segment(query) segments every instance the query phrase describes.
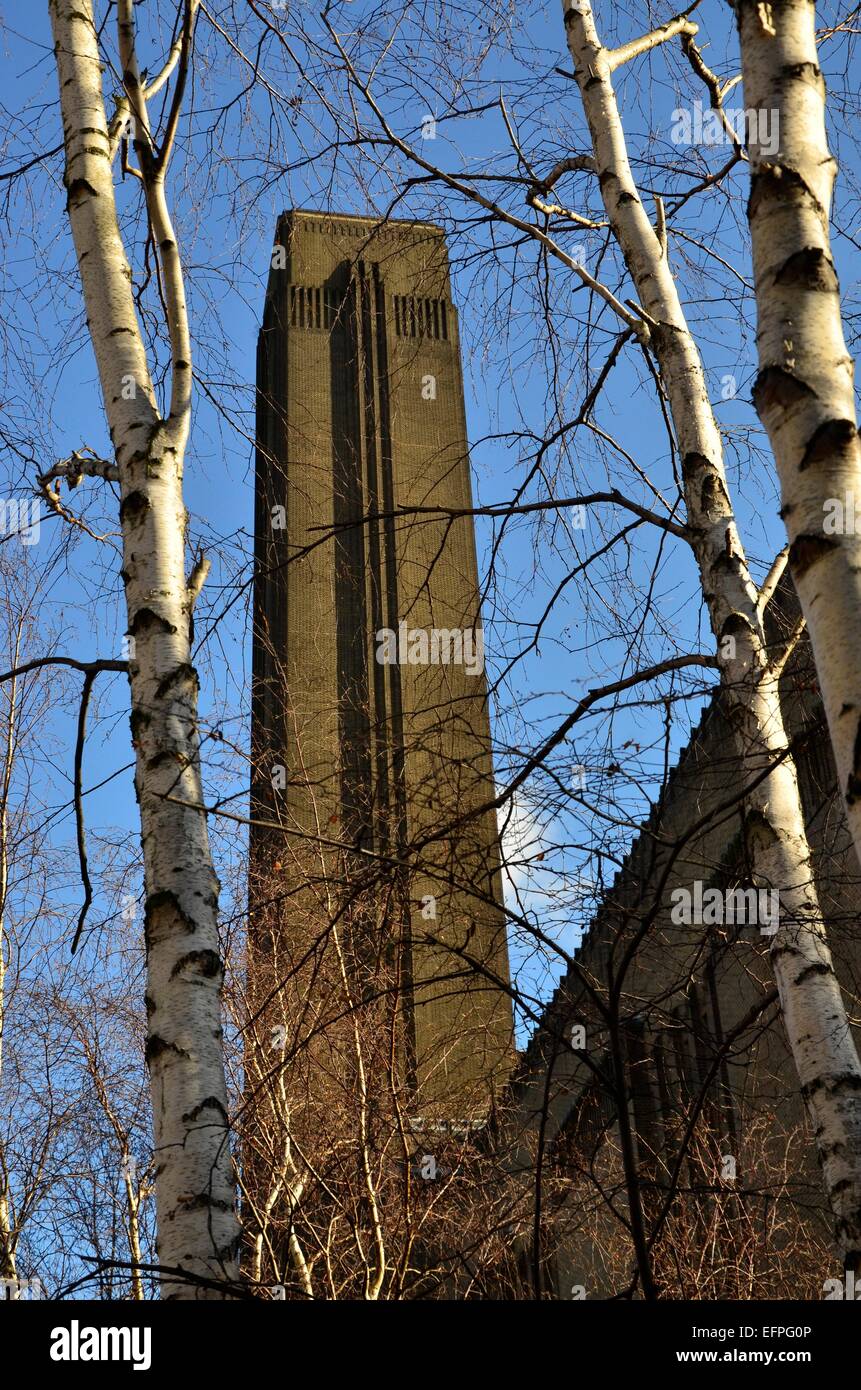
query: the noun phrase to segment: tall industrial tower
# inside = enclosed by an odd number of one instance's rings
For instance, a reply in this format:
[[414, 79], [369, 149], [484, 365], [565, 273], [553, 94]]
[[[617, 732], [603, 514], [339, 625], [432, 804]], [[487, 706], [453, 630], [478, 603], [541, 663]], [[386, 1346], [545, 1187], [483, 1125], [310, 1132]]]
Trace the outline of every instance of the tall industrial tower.
[[294, 907], [278, 920], [297, 962], [315, 929], [350, 919], [352, 959], [364, 962], [366, 989], [380, 945], [397, 978], [403, 1019], [401, 1058], [416, 1112], [479, 1113], [510, 1072], [513, 1059], [508, 964], [494, 793], [473, 519], [471, 488], [457, 323], [443, 233], [434, 225], [292, 211], [279, 218], [258, 352], [255, 623], [253, 700], [254, 812], [265, 826], [253, 832], [252, 859], [262, 899], [274, 884]]

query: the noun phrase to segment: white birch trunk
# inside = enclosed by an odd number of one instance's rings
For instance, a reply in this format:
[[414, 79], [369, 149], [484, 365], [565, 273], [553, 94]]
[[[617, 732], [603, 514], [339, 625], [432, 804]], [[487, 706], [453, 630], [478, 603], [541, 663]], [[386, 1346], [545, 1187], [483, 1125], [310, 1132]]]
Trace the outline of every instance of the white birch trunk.
[[753, 398], [772, 445], [781, 486], [783, 515], [789, 536], [791, 571], [806, 619], [852, 835], [861, 861], [861, 502], [861, 462], [854, 394], [854, 366], [843, 337], [838, 283], [830, 249], [829, 218], [836, 167], [828, 147], [825, 124], [825, 84], [818, 64], [815, 5], [806, 0], [769, 6], [736, 3], [746, 108], [770, 113], [779, 135], [778, 152], [762, 155], [757, 137], [760, 122], [752, 122], [748, 149], [751, 167], [750, 223], [757, 304], [759, 370]]
[[[5, 716], [4, 743], [0, 784], [0, 1079], [2, 1079], [3, 1055], [3, 1040], [6, 1018], [6, 911], [9, 877], [9, 822], [8, 805], [16, 742], [16, 728], [18, 713], [18, 682], [14, 678], [5, 694], [8, 706]], [[2, 1139], [0, 1139], [0, 1279], [14, 1279], [16, 1275], [16, 1262], [15, 1253], [17, 1238], [12, 1225], [10, 1186], [11, 1178]], [[20, 648], [21, 630], [19, 625], [12, 650], [13, 662], [17, 665]]]
[[[787, 1035], [815, 1136], [841, 1257], [856, 1268], [861, 1257], [861, 1068], [825, 934], [793, 761], [789, 756], [778, 692], [779, 672], [768, 665], [761, 599], [751, 577], [735, 523], [723, 462], [721, 439], [709, 400], [701, 359], [685, 319], [663, 240], [646, 214], [632, 175], [610, 74], [630, 53], [612, 55], [600, 44], [589, 0], [562, 0], [569, 48], [592, 139], [597, 174], [608, 218], [650, 323], [651, 344], [668, 398], [681, 459], [687, 516], [713, 631], [719, 647], [728, 636], [735, 639], [734, 655], [721, 661], [725, 705], [736, 730], [746, 794], [746, 834], [757, 878], [780, 892], [780, 927], [772, 940], [771, 957]], [[781, 758], [757, 786], [754, 780]], [[644, 51], [645, 46], [630, 45], [631, 52]]]
[[[119, 473], [128, 631], [135, 643], [129, 666], [132, 729], [145, 870], [148, 1034], [147, 1051], [153, 1106], [159, 1262], [207, 1279], [235, 1279], [238, 1232], [229, 1137], [220, 1009], [222, 970], [217, 932], [218, 882], [212, 865], [205, 814], [165, 798], [202, 805], [197, 720], [197, 677], [191, 662], [189, 627], [194, 594], [186, 585], [184, 562], [185, 513], [181, 482], [189, 424], [191, 363], [178, 253], [166, 209], [163, 181], [147, 195], [163, 268], [173, 353], [173, 389], [169, 416], [159, 417], [132, 295], [131, 276], [118, 226], [100, 62], [91, 0], [50, 0], [65, 141], [68, 207], [91, 336]], [[166, 1285], [169, 1297], [192, 1299], [225, 1296], [192, 1283], [174, 1282]]]

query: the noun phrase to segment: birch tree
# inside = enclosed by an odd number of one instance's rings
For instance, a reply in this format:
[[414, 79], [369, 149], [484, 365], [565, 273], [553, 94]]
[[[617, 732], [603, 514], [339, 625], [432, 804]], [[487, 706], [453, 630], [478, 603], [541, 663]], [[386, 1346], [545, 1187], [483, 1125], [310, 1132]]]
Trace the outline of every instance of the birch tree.
[[[191, 60], [197, 0], [184, 0], [179, 35], [158, 75], [148, 84], [140, 77], [133, 0], [120, 0], [116, 7], [118, 60], [123, 92], [109, 118], [103, 86], [104, 60], [92, 0], [50, 0], [64, 138], [67, 204], [89, 330], [114, 452], [112, 459], [95, 459], [77, 450], [41, 480], [55, 491], [83, 475], [119, 483], [124, 582], [128, 623], [131, 718], [145, 875], [148, 1027], [147, 1058], [151, 1078], [159, 1262], [177, 1277], [168, 1283], [169, 1297], [184, 1299], [224, 1297], [224, 1283], [235, 1279], [237, 1235], [220, 1017], [222, 969], [217, 926], [218, 892], [202, 804], [197, 717], [197, 676], [191, 659], [190, 626], [194, 604], [206, 577], [207, 563], [201, 556], [187, 579], [182, 475], [191, 419], [192, 363], [182, 264], [168, 206], [167, 183]], [[119, 226], [112, 170], [118, 152], [129, 172], [139, 179], [158, 259], [171, 359], [169, 404], [160, 410], [136, 308], [130, 269]], [[157, 132], [150, 122], [149, 101], [172, 79], [173, 88], [163, 126]], [[138, 163], [128, 164], [129, 143]]]
[[[575, 424], [598, 435], [592, 408], [622, 357], [654, 381], [680, 467], [680, 502], [667, 506], [649, 477], [653, 506], [635, 500], [621, 482], [561, 502], [543, 470], [555, 432], [534, 430], [533, 473], [548, 495], [521, 507], [521, 493], [491, 516], [501, 529], [531, 506], [565, 511], [566, 504], [623, 511], [631, 525], [655, 527], [661, 544], [689, 546], [698, 568], [715, 652], [691, 653], [602, 684], [601, 694], [613, 703], [650, 678], [674, 680], [684, 665], [706, 676], [720, 664], [723, 702], [733, 715], [747, 798], [746, 828], [758, 880], [781, 890], [782, 927], [771, 948], [784, 1017], [817, 1136], [843, 1258], [857, 1268], [859, 1239], [859, 1067], [830, 956], [778, 686], [796, 638], [769, 647], [765, 627], [787, 559], [781, 554], [763, 583], [756, 579], [755, 539], [744, 537], [698, 346], [682, 306], [673, 211], [661, 197], [646, 211], [644, 163], [629, 155], [614, 91], [614, 73], [624, 73], [629, 93], [646, 62], [670, 62], [680, 46], [700, 79], [710, 83], [691, 11], [614, 49], [603, 44], [597, 26], [625, 23], [608, 7], [566, 4], [563, 13], [577, 86], [567, 73], [544, 104], [547, 138], [522, 146], [513, 102], [490, 96], [508, 151], [452, 169], [436, 146], [402, 134], [397, 97], [361, 61], [375, 39], [364, 15], [352, 40], [341, 32], [332, 6], [306, 48], [290, 45], [289, 25], [302, 32], [305, 13], [251, 2], [247, 8], [200, 12], [217, 48], [226, 31], [242, 94], [249, 76], [265, 89], [262, 152], [234, 193], [251, 205], [247, 185], [283, 171], [284, 151], [303, 121], [301, 92], [312, 96], [295, 166], [318, 160], [324, 187], [330, 166], [347, 173], [339, 196], [336, 179], [312, 205], [403, 216], [429, 214], [426, 192], [434, 188], [443, 215], [478, 241], [486, 230], [495, 268], [511, 246], [533, 266], [511, 270], [540, 302], [551, 356], [560, 341], [552, 328], [574, 288], [601, 322], [588, 350], [612, 322], [607, 356], [591, 382]], [[117, 8], [122, 91], [115, 110], [105, 106], [93, 4], [51, 4], [64, 117], [70, 219], [115, 455], [102, 459], [79, 449], [43, 476], [44, 497], [60, 505], [61, 489], [88, 475], [120, 486], [135, 752], [146, 870], [150, 1049], [156, 1136], [160, 1261], [217, 1280], [232, 1275], [232, 1191], [219, 1052], [217, 893], [206, 837], [198, 762], [195, 683], [187, 632], [204, 565], [186, 582], [181, 475], [189, 428], [191, 353], [180, 262], [166, 197], [166, 170], [177, 138], [196, 4], [184, 4], [180, 36], [155, 79], [139, 78], [131, 2]], [[110, 161], [140, 184], [159, 257], [172, 356], [170, 403], [160, 410], [121, 238]], [[558, 755], [589, 702], [577, 701], [551, 737], [532, 736], [517, 749], [516, 791]], [[606, 233], [625, 258], [621, 279], [571, 253], [571, 237]], [[425, 97], [405, 62], [394, 89], [415, 105]], [[173, 91], [158, 129], [151, 128], [151, 98]], [[480, 104], [469, 72], [452, 105]], [[505, 18], [465, 14], [482, 38]], [[442, 32], [432, 35], [443, 66], [458, 46]], [[274, 51], [297, 70], [281, 94]], [[583, 150], [571, 134], [583, 110], [591, 140]], [[524, 608], [520, 614], [538, 642], [545, 619]], [[607, 802], [629, 834], [636, 826], [610, 797]], [[822, 528], [821, 498], [811, 499], [806, 514]], [[558, 377], [548, 373], [548, 396], [562, 399]], [[557, 147], [563, 158], [546, 172], [546, 150]], [[592, 557], [568, 569], [589, 577]], [[807, 488], [816, 469], [795, 470]], [[624, 525], [608, 544], [628, 544]], [[584, 202], [562, 194], [573, 181]], [[680, 698], [704, 689], [698, 677]], [[225, 112], [235, 91], [224, 83]], [[838, 711], [848, 685], [831, 700]], [[243, 115], [253, 125], [253, 97]], [[286, 1136], [272, 1133], [273, 1153]], [[567, 415], [555, 419], [564, 438]], [[170, 1291], [195, 1297], [193, 1286]]]
[[[840, 292], [830, 241], [830, 216], [837, 166], [827, 144], [825, 83], [819, 63], [815, 4], [808, 0], [792, 0], [766, 5], [740, 0], [735, 4], [746, 105], [751, 113], [749, 143], [751, 190], [748, 208], [758, 315], [759, 372], [753, 398], [772, 445], [780, 481], [791, 572], [810, 634], [849, 823], [861, 859], [861, 665], [856, 657], [861, 640], [861, 536], [855, 518], [861, 491], [861, 460], [854, 392], [854, 362], [846, 346], [841, 318]], [[767, 113], [778, 134], [778, 149], [763, 149], [761, 113]]]
[[722, 683], [737, 732], [741, 766], [747, 789], [747, 829], [754, 865], [764, 882], [779, 886], [782, 922], [770, 950], [785, 1025], [803, 1095], [810, 1112], [834, 1220], [837, 1244], [847, 1268], [861, 1268], [861, 1068], [825, 934], [794, 765], [790, 757], [777, 685], [787, 652], [769, 653], [763, 618], [783, 556], [760, 589], [753, 583], [731, 504], [720, 435], [709, 401], [701, 360], [687, 324], [670, 266], [662, 206], [658, 200], [655, 226], [647, 215], [630, 167], [612, 81], [613, 70], [679, 33], [691, 39], [697, 26], [684, 16], [614, 51], [603, 47], [589, 0], [562, 1], [569, 50], [592, 140], [596, 174], [612, 231], [621, 249], [648, 326], [648, 350], [653, 352], [670, 408], [681, 463], [688, 527], [721, 664]]

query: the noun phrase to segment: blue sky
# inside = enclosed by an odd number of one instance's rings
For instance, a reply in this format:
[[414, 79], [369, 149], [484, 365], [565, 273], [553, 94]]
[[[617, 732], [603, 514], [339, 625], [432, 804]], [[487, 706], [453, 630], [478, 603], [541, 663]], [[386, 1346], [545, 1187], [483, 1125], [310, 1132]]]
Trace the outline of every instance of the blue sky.
[[[249, 683], [248, 585], [253, 501], [252, 410], [255, 349], [276, 215], [289, 205], [358, 213], [379, 212], [398, 178], [393, 160], [339, 166], [326, 151], [324, 110], [309, 93], [292, 127], [280, 121], [272, 154], [263, 160], [249, 130], [269, 115], [264, 95], [242, 96], [239, 64], [223, 79], [204, 69], [194, 85], [169, 186], [186, 266], [199, 379], [185, 485], [194, 541], [204, 540], [215, 564], [197, 619], [206, 771], [211, 794], [236, 794], [233, 808], [244, 814]], [[542, 264], [531, 247], [498, 232], [498, 259], [491, 264], [487, 226], [467, 227], [465, 205], [419, 186], [397, 207], [397, 216], [443, 217], [450, 235], [456, 301], [460, 312], [476, 501], [499, 504], [511, 496], [537, 442], [558, 422], [558, 402], [573, 415], [618, 327], [561, 268]], [[598, 567], [594, 586], [581, 579], [567, 583], [536, 644], [504, 676], [494, 705], [500, 783], [592, 684], [676, 650], [710, 649], [690, 558], [679, 543], [642, 529]], [[8, 208], [3, 293], [13, 400], [6, 417], [21, 448], [3, 452], [4, 496], [20, 496], [38, 465], [85, 443], [100, 452], [109, 449], [93, 359], [86, 336], [64, 208], [60, 159], [54, 158], [15, 192]], [[433, 45], [405, 20], [379, 76], [383, 103], [396, 129], [452, 171], [517, 170], [499, 108], [464, 117], [463, 108], [503, 90], [510, 115], [539, 168], [585, 145], [577, 90], [552, 72], [568, 66], [558, 8], [554, 5], [520, 11], [529, 43], [504, 40], [504, 16], [496, 16], [498, 49], [483, 59], [476, 29], [474, 51], [436, 63]], [[749, 399], [755, 368], [750, 268], [743, 214], [747, 170], [739, 165], [728, 178], [737, 196], [692, 199], [679, 218], [670, 245], [722, 428], [743, 538], [758, 575], [783, 541], [774, 476]], [[570, 744], [558, 762], [586, 766], [584, 794], [564, 818], [544, 808], [547, 788], [525, 789], [516, 806], [517, 845], [533, 863], [511, 870], [524, 904], [571, 949], [587, 914], [596, 840], [610, 855], [598, 865], [607, 875], [662, 775], [662, 708], [625, 709]], [[498, 676], [531, 639], [530, 626], [572, 566], [620, 516], [590, 508], [583, 533], [563, 521], [522, 519], [508, 527], [484, 607], [489, 670]], [[691, 106], [690, 76], [676, 48], [658, 51], [619, 73], [618, 88], [635, 168], [643, 187], [672, 195], [727, 158], [726, 148], [673, 145], [673, 110]], [[115, 543], [81, 537], [50, 579], [42, 631], [56, 630], [54, 649], [82, 656], [121, 657], [124, 626]], [[3, 101], [10, 133], [0, 152], [0, 173], [61, 140], [46, 5], [0, 5], [7, 76]], [[132, 892], [141, 886], [124, 678], [102, 677], [86, 754], [87, 812], [94, 858], [119, 839]], [[664, 425], [640, 355], [628, 348], [613, 373], [594, 418], [669, 498], [675, 489]], [[548, 453], [549, 479], [529, 486], [528, 500], [551, 484], [562, 494], [619, 485], [648, 500], [622, 455], [581, 430], [569, 450]], [[839, 189], [835, 252], [848, 311], [855, 309], [857, 275], [856, 155], [846, 137], [858, 113], [842, 99], [833, 108], [833, 138], [846, 167]], [[42, 789], [57, 812], [53, 831], [59, 853], [67, 857], [74, 830], [68, 809], [76, 686], [72, 680], [51, 728], [53, 754]], [[706, 56], [722, 74], [733, 71], [735, 48], [728, 6], [715, 0], [701, 7]], [[603, 232], [558, 234], [612, 287], [631, 294]], [[136, 186], [129, 178], [118, 189], [136, 275], [144, 271]], [[241, 828], [224, 822], [212, 828], [227, 875], [242, 862]], [[612, 7], [617, 42], [640, 30], [645, 6]], [[360, 29], [370, 7], [358, 2], [335, 10], [346, 43]], [[704, 702], [696, 697], [671, 730], [671, 750], [681, 747]], [[84, 484], [96, 531], [117, 529], [93, 484]], [[268, 46], [266, 74], [286, 92], [302, 88]], [[528, 962], [523, 979], [544, 993], [560, 970]], [[48, 557], [58, 522], [49, 520], [30, 559]], [[113, 892], [97, 898], [92, 921], [107, 921], [117, 907]], [[485, 574], [494, 532], [481, 520], [477, 533]], [[547, 335], [536, 314], [546, 293], [557, 335]], [[656, 608], [639, 632], [643, 592], [653, 584]], [[429, 113], [437, 120], [436, 139], [423, 145], [418, 131]], [[79, 891], [72, 861], [65, 886], [72, 916]], [[209, 61], [217, 40], [201, 20], [200, 46]], [[356, 49], [361, 63], [375, 51], [375, 30]], [[846, 55], [836, 44], [827, 49], [840, 69]], [[311, 6], [297, 8], [319, 36]], [[217, 108], [225, 94], [236, 101], [222, 118]], [[599, 811], [623, 820], [611, 832]], [[592, 356], [586, 356], [586, 319], [591, 322]], [[144, 62], [158, 66], [144, 36]], [[383, 9], [379, 32], [396, 23]]]

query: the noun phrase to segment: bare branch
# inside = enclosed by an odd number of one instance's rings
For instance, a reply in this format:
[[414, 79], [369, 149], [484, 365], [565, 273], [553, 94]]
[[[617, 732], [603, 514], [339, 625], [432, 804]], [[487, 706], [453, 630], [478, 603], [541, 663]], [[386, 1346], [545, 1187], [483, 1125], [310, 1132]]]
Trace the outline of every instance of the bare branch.
[[97, 456], [86, 445], [83, 450], [73, 451], [69, 458], [59, 461], [43, 474], [38, 475], [39, 488], [48, 501], [59, 501], [57, 494], [49, 487], [52, 480], [65, 479], [70, 489], [77, 487], [83, 477], [100, 477], [106, 481], [119, 482], [119, 471], [116, 464]]
[[636, 305], [634, 314], [605, 286], [591, 275], [574, 257], [570, 256], [541, 228], [514, 215], [482, 194], [461, 179], [433, 165], [414, 150], [394, 132], [367, 85], [361, 79], [335, 31], [324, 13], [323, 21], [341, 57], [351, 81], [367, 102], [390, 143], [409, 159], [432, 176], [467, 198], [477, 203], [502, 221], [541, 243], [550, 253], [578, 275], [581, 280], [607, 303], [634, 332], [640, 342], [646, 344], [651, 337], [647, 314]]
[[709, 92], [711, 108], [717, 112], [738, 158], [746, 158], [744, 151], [736, 133], [726, 116], [723, 105], [723, 98], [741, 78], [735, 78], [726, 83], [722, 83], [715, 73], [707, 66], [698, 47], [694, 42], [692, 35], [685, 35], [682, 40], [682, 49], [688, 59], [693, 71], [705, 84]]
[[600, 503], [606, 503], [623, 507], [641, 518], [682, 539], [690, 540], [690, 530], [684, 525], [663, 517], [627, 498], [615, 488], [610, 491], [585, 494], [581, 496], [519, 504], [502, 504], [469, 508], [456, 508], [436, 506], [403, 506], [388, 512], [370, 512], [358, 520], [342, 522], [336, 526], [310, 526], [308, 531], [318, 531], [330, 534], [374, 522], [418, 515], [460, 517], [484, 516], [489, 517], [505, 517]]
[[763, 615], [777, 588], [788, 563], [789, 548], [787, 544], [777, 555], [761, 586], [758, 601], [758, 608], [761, 615]]
[[548, 193], [565, 173], [582, 171], [594, 173], [596, 168], [594, 159], [590, 155], [583, 154], [559, 160], [544, 180], [536, 180], [527, 193], [526, 200], [528, 205], [548, 215], [563, 215], [577, 224], [592, 229], [597, 229], [606, 224], [580, 215], [560, 204], [545, 202], [540, 195]]
[[39, 493], [51, 510], [70, 524], [79, 528], [93, 539], [99, 541], [106, 541], [109, 535], [96, 533], [83, 521], [62, 505], [58, 487], [52, 487], [51, 483], [65, 478], [70, 489], [75, 488], [84, 476], [99, 477], [112, 482], [119, 482], [119, 471], [115, 464], [99, 458], [85, 447], [84, 451], [74, 451], [68, 459], [60, 461], [45, 473], [38, 476], [37, 480]]
[[11, 181], [48, 159], [63, 151], [64, 145], [62, 144], [38, 155], [14, 169], [0, 172], [0, 181]]
[[625, 44], [615, 49], [607, 50], [607, 59], [611, 72], [621, 65], [680, 34], [686, 37], [691, 37], [700, 31], [696, 23], [689, 21], [684, 15], [675, 18], [657, 29]]
[[802, 613], [797, 619], [792, 631], [775, 656], [770, 659], [763, 672], [762, 680], [776, 680], [781, 674], [805, 630], [806, 621]]
[[177, 128], [187, 81], [194, 29], [199, 0], [185, 0], [182, 34], [179, 43], [179, 70], [164, 135], [156, 162], [156, 168], [161, 179], [166, 172]]
[[74, 762], [74, 802], [77, 844], [81, 877], [84, 888], [84, 900], [80, 910], [78, 922], [70, 953], [75, 954], [93, 896], [91, 880], [89, 875], [82, 793], [82, 769], [87, 715], [92, 686], [98, 672], [90, 669], [84, 676], [79, 712]]
[[85, 662], [70, 657], [57, 655], [34, 659], [0, 675], [0, 684], [36, 669], [51, 665], [65, 666], [86, 674], [97, 674], [102, 671], [114, 671], [127, 673], [129, 664], [125, 661], [101, 660]]
[[191, 343], [181, 261], [165, 192], [165, 177], [185, 90], [198, 0], [186, 0], [178, 76], [160, 152], [155, 156], [146, 105], [145, 92], [141, 82], [135, 47], [135, 25], [132, 0], [118, 0], [118, 33], [125, 88], [135, 117], [136, 141], [151, 227], [163, 274], [165, 307], [172, 352], [170, 415], [176, 443], [184, 447], [188, 432], [192, 380]]

